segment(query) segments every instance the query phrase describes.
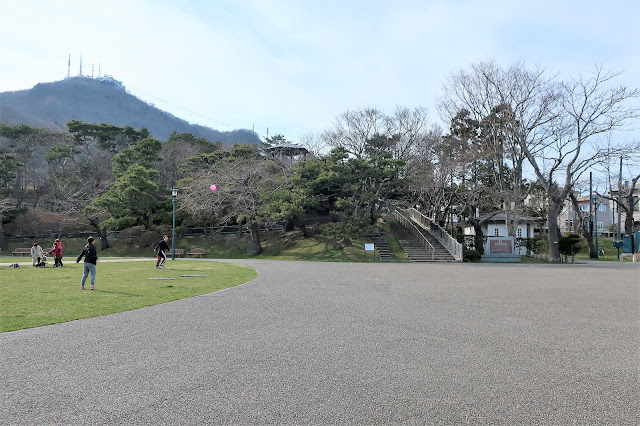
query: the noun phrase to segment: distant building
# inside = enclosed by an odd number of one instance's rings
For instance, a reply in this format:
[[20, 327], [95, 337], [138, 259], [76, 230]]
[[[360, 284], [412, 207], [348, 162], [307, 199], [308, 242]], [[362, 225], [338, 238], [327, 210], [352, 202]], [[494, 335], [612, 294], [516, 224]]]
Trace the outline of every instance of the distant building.
[[[588, 196], [577, 197], [579, 209], [580, 210], [576, 211], [570, 199], [565, 200], [564, 207], [559, 216], [558, 220], [561, 233], [578, 233], [580, 228], [581, 222], [585, 229], [590, 229], [591, 215], [591, 209]], [[612, 236], [611, 226], [614, 222], [612, 204], [607, 198], [602, 197], [597, 199], [597, 206], [593, 205], [593, 217], [594, 235], [603, 236]]]
[[[578, 233], [580, 221], [586, 229], [590, 229], [591, 211], [593, 208], [594, 235], [612, 237], [616, 235], [615, 227], [613, 225], [618, 225], [618, 208], [616, 200], [618, 195], [617, 187], [608, 194], [604, 197], [595, 197], [597, 204], [590, 208], [589, 196], [585, 196], [577, 197], [579, 208], [577, 213], [570, 199], [565, 200], [564, 207], [559, 216], [559, 224], [561, 233]], [[633, 212], [640, 212], [640, 184], [634, 188], [633, 203]], [[624, 232], [624, 225], [626, 218], [626, 211], [620, 208], [620, 217], [621, 231]], [[634, 213], [634, 218], [636, 221], [640, 220], [640, 213]]]
[[[506, 215], [502, 212], [497, 212], [482, 216], [479, 218], [482, 223], [481, 227], [484, 237], [505, 237], [508, 235], [506, 223]], [[529, 238], [534, 238], [534, 229], [543, 224], [544, 220], [540, 218], [520, 215], [515, 237], [518, 239]], [[468, 224], [464, 226], [463, 232], [465, 236], [475, 236], [475, 230], [472, 225]], [[518, 248], [520, 256], [528, 254], [524, 245]]]
[[296, 144], [286, 142], [280, 144], [267, 147], [262, 149], [262, 153], [267, 157], [281, 161], [287, 161], [291, 163], [294, 163], [298, 161], [304, 161], [309, 151], [305, 148]]

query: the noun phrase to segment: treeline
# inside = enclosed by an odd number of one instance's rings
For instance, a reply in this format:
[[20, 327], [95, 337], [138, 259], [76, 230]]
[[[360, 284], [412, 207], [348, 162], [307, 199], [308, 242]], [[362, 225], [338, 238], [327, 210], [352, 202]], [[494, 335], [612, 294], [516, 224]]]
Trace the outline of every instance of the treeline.
[[[505, 213], [509, 235], [515, 236], [520, 216], [531, 215], [546, 218], [550, 235], [559, 235], [558, 217], [566, 199], [574, 197], [583, 174], [592, 167], [607, 164], [622, 155], [628, 164], [635, 165], [638, 142], [623, 144], [600, 138], [637, 120], [638, 108], [628, 102], [638, 97], [638, 91], [612, 85], [617, 75], [597, 67], [592, 75], [562, 83], [520, 63], [504, 69], [489, 61], [449, 75], [439, 102], [439, 111], [449, 124], [448, 132], [428, 122], [426, 109], [399, 107], [390, 115], [373, 108], [348, 111], [338, 116], [328, 130], [300, 141], [313, 152], [304, 159], [266, 155], [253, 145], [236, 145], [223, 151], [221, 145], [184, 133], [174, 133], [162, 144], [146, 130], [70, 120], [65, 134], [24, 126], [0, 126], [0, 186], [4, 195], [2, 221], [5, 228], [29, 206], [45, 206], [52, 211], [77, 214], [102, 237], [103, 249], [108, 248], [107, 231], [136, 225], [148, 227], [171, 223], [171, 188], [177, 188], [178, 227], [242, 223], [248, 226], [255, 255], [261, 251], [259, 224], [269, 220], [281, 220], [305, 234], [304, 217], [310, 214], [331, 215], [337, 223], [331, 232], [346, 235], [367, 232], [389, 205], [416, 206], [425, 214], [444, 224], [453, 217], [471, 223], [476, 229], [477, 249], [482, 250], [482, 218], [497, 211]], [[552, 258], [561, 260], [556, 238], [549, 239]], [[282, 134], [266, 140], [269, 144], [287, 142]]]

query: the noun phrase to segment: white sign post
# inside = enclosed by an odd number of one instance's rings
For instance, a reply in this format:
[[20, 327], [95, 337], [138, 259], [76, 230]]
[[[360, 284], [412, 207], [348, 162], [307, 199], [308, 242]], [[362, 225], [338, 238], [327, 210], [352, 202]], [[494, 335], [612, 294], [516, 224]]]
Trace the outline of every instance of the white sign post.
[[365, 259], [366, 257], [366, 252], [369, 251], [373, 252], [372, 255], [372, 257], [375, 261], [375, 248], [374, 244], [365, 244]]

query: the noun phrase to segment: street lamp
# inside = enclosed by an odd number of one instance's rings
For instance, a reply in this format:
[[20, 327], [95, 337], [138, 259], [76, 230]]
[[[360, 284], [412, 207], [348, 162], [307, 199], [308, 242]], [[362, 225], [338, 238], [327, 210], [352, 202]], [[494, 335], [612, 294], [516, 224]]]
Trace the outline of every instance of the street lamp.
[[176, 205], [176, 201], [178, 190], [177, 188], [172, 188], [171, 192], [173, 204], [173, 212], [172, 233], [172, 260], [175, 260], [175, 217]]
[[[599, 259], [598, 235], [598, 226], [597, 211], [598, 211], [601, 200], [600, 198], [596, 197], [593, 198], [594, 210], [595, 232], [595, 250], [596, 254], [595, 259]], [[593, 224], [591, 228], [594, 228]]]

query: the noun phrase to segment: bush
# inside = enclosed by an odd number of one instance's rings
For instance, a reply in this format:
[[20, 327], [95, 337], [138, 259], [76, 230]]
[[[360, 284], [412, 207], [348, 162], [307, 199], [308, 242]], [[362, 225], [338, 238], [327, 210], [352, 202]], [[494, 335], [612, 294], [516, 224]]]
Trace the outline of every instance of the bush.
[[565, 257], [572, 256], [579, 252], [580, 248], [579, 244], [580, 242], [580, 236], [576, 234], [569, 234], [571, 235], [561, 237], [559, 240], [559, 246], [560, 254], [564, 255]]
[[480, 253], [478, 251], [474, 250], [464, 250], [463, 253], [463, 261], [466, 262], [480, 262], [482, 257]]
[[160, 240], [160, 236], [158, 232], [150, 231], [146, 231], [139, 237], [138, 244], [140, 248], [150, 247], [154, 247]]
[[134, 226], [124, 229], [118, 233], [118, 237], [123, 243], [129, 245], [133, 244], [139, 240], [142, 235], [144, 231], [144, 227], [140, 226]]

